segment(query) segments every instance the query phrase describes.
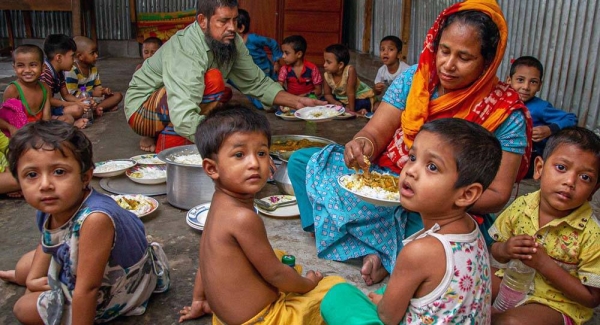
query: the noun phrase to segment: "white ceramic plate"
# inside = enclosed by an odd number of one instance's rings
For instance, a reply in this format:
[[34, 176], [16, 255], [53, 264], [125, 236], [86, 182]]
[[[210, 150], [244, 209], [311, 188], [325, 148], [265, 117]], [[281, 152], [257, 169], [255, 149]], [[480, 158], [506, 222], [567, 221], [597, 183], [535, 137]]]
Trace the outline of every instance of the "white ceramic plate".
[[[211, 203], [206, 203], [198, 205], [189, 210], [186, 216], [186, 223], [191, 227], [198, 230], [203, 230], [210, 207]], [[256, 206], [254, 210], [258, 213]]]
[[[282, 218], [297, 218], [300, 214], [299, 209], [297, 204], [281, 207], [273, 211], [267, 211], [262, 209], [257, 206], [256, 207], [261, 214], [268, 216]], [[295, 196], [287, 195], [276, 195], [272, 196], [268, 196], [260, 200], [262, 200], [272, 204], [279, 202], [283, 202], [296, 199]]]
[[341, 106], [333, 105], [322, 105], [324, 106], [305, 107], [296, 111], [295, 116], [306, 121], [319, 122], [329, 121], [345, 112], [345, 108]]
[[142, 184], [158, 184], [166, 182], [167, 176], [167, 171], [166, 165], [137, 165], [127, 170], [126, 173], [127, 177], [134, 182]]
[[280, 111], [278, 111], [274, 114], [278, 117], [284, 119], [282, 120], [299, 121], [301, 120], [292, 113], [290, 114], [292, 115], [285, 115], [287, 114]]
[[356, 117], [357, 115], [356, 113], [352, 112], [344, 112], [344, 113], [335, 117], [334, 118], [334, 119], [339, 120], [351, 119]]
[[401, 205], [400, 200], [395, 200], [376, 198], [372, 197], [359, 193], [356, 191], [349, 188], [344, 185], [343, 179], [347, 177], [350, 177], [352, 175], [344, 175], [338, 178], [338, 184], [344, 189], [352, 193], [363, 200], [367, 202], [375, 205], [386, 206], [397, 206]]
[[128, 169], [136, 165], [136, 161], [129, 159], [118, 159], [114, 160], [111, 160], [95, 163], [95, 168], [93, 172], [93, 176], [100, 177], [110, 177], [117, 176], [124, 173]]
[[189, 210], [186, 216], [186, 221], [189, 226], [198, 230], [203, 230], [204, 226], [211, 203], [206, 203], [196, 206]]
[[121, 207], [125, 209], [130, 211], [135, 214], [140, 218], [150, 214], [155, 211], [156, 211], [159, 205], [159, 202], [153, 198], [144, 195], [138, 194], [136, 195], [115, 195], [111, 196]]
[[167, 163], [159, 159], [157, 154], [142, 154], [144, 155], [140, 155], [129, 158], [133, 160], [139, 165], [163, 165]]

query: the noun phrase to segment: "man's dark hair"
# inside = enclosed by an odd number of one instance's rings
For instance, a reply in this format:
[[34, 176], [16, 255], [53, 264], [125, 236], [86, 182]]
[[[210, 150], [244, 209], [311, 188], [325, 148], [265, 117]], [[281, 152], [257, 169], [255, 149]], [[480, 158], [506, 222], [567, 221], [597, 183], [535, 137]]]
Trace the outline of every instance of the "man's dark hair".
[[77, 48], [76, 44], [74, 40], [68, 36], [63, 34], [49, 34], [44, 41], [44, 52], [48, 60], [52, 60], [52, 59], [56, 54], [60, 54], [64, 55], [70, 51], [76, 52]]
[[248, 11], [241, 9], [238, 8], [237, 28], [239, 29], [243, 26], [244, 26], [244, 30], [243, 30], [242, 34], [248, 34], [250, 29], [250, 24], [251, 20]]
[[33, 53], [37, 55], [39, 59], [39, 62], [43, 64], [44, 60], [44, 54], [41, 48], [40, 49], [37, 45], [29, 44], [22, 44], [24, 45], [20, 45], [14, 49], [13, 54], [12, 52], [13, 63], [15, 63], [15, 58], [17, 54], [24, 54]]
[[160, 38], [156, 37], [149, 37], [145, 39], [144, 38], [143, 44], [155, 44], [159, 47], [161, 47], [163, 44], [162, 40]]
[[458, 188], [476, 183], [482, 184], [484, 190], [487, 189], [497, 174], [502, 158], [502, 152], [499, 140], [490, 132], [478, 124], [463, 119], [453, 118], [442, 118], [434, 120], [423, 125], [420, 132], [425, 131], [438, 135], [440, 139], [453, 149], [455, 161], [457, 166], [458, 178], [454, 186]]
[[46, 121], [42, 120], [37, 122], [27, 124], [17, 131], [17, 133], [10, 139], [7, 155], [10, 171], [14, 177], [18, 180], [18, 163], [21, 156], [28, 150], [49, 150], [47, 151], [59, 150], [66, 158], [66, 150], [70, 150], [75, 159], [79, 162], [82, 174], [89, 170], [94, 168], [93, 157], [92, 143], [80, 129], [68, 123], [57, 120], [52, 120]]
[[381, 39], [380, 44], [384, 42], [385, 41], [390, 41], [394, 43], [397, 48], [398, 52], [401, 52], [402, 50], [403, 45], [401, 40], [396, 36], [392, 35], [388, 35]]
[[595, 155], [597, 162], [596, 161], [597, 172], [600, 172], [600, 137], [594, 132], [583, 127], [575, 126], [562, 129], [550, 137], [547, 142], [542, 157], [545, 162], [560, 145], [571, 145], [576, 147], [583, 151], [590, 152]]
[[203, 14], [209, 20], [214, 14], [217, 8], [223, 7], [234, 8], [238, 7], [238, 0], [198, 0], [197, 11], [196, 15]]
[[283, 39], [282, 44], [287, 44], [291, 46], [295, 52], [302, 52], [303, 56], [303, 58], [306, 53], [307, 47], [307, 43], [304, 37], [300, 35], [292, 35]]
[[338, 62], [343, 62], [345, 66], [349, 64], [350, 58], [350, 53], [348, 49], [345, 45], [339, 44], [334, 44], [326, 47], [325, 52], [334, 54]]
[[543, 66], [541, 62], [536, 58], [532, 56], [522, 56], [517, 59], [511, 64], [509, 76], [512, 78], [516, 71], [517, 67], [522, 66], [532, 67], [538, 70], [540, 74], [540, 80], [542, 80], [543, 76]]
[[227, 137], [235, 133], [242, 132], [260, 132], [267, 136], [269, 147], [271, 143], [271, 132], [269, 123], [266, 117], [247, 107], [239, 105], [227, 105], [212, 110], [208, 115], [204, 121], [200, 123], [195, 134], [195, 143], [202, 158], [214, 158], [218, 153], [218, 151]]
[[435, 49], [437, 51], [440, 40], [444, 30], [449, 26], [455, 22], [457, 22], [474, 27], [477, 31], [481, 46], [481, 54], [483, 57], [486, 65], [491, 64], [496, 54], [496, 53], [500, 39], [500, 35], [498, 27], [494, 22], [491, 17], [481, 11], [473, 10], [466, 10], [462, 11], [459, 11], [448, 16], [442, 24], [435, 41]]

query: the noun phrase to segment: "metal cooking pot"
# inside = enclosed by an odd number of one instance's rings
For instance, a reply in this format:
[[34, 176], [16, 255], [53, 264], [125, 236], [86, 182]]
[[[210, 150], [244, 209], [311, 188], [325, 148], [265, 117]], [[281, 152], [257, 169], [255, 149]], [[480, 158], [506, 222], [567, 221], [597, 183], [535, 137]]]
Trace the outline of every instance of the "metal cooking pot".
[[[278, 189], [285, 194], [294, 195], [294, 191], [288, 174], [287, 163], [289, 158], [294, 151], [287, 151], [285, 152], [272, 152], [270, 153], [280, 160], [281, 160], [281, 163], [274, 174], [273, 178]], [[296, 141], [305, 139], [308, 140], [321, 143], [325, 145], [336, 143], [334, 141], [324, 138], [314, 136], [298, 135], [274, 135], [272, 138], [271, 143], [282, 142], [290, 140]]]
[[211, 178], [206, 175], [201, 165], [195, 165], [176, 163], [175, 159], [180, 156], [199, 154], [196, 145], [185, 145], [164, 150], [158, 154], [158, 158], [167, 163], [167, 198], [169, 203], [174, 206], [183, 209], [188, 210], [200, 204], [212, 201], [214, 190], [214, 184]]

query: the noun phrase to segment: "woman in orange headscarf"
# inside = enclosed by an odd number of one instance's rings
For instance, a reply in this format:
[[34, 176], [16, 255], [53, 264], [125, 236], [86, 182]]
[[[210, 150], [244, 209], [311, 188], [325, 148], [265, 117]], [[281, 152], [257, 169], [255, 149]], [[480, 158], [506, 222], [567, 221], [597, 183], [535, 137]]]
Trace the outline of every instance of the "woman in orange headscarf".
[[416, 134], [425, 122], [446, 117], [461, 118], [478, 123], [493, 133], [500, 141], [503, 151], [501, 166], [496, 178], [470, 211], [482, 216], [478, 221], [482, 224], [491, 225], [494, 216], [488, 214], [500, 211], [509, 199], [513, 184], [524, 176], [527, 170], [531, 135], [531, 117], [515, 91], [496, 77], [496, 72], [504, 53], [507, 37], [507, 26], [499, 6], [492, 0], [468, 0], [449, 7], [441, 13], [427, 34], [418, 65], [412, 67], [399, 76], [388, 89], [376, 113], [366, 126], [345, 146], [329, 146], [318, 152], [314, 149], [298, 150], [288, 162], [288, 170], [299, 205], [304, 230], [315, 231], [318, 257], [342, 261], [352, 258], [363, 257], [362, 277], [368, 285], [381, 281], [393, 268], [397, 254], [402, 247], [402, 239], [420, 229], [423, 225], [417, 214], [398, 209], [370, 204], [341, 189], [337, 183], [338, 176], [352, 173], [349, 168], [354, 167], [367, 168], [362, 156], [368, 157], [372, 164], [371, 169], [399, 174], [408, 158], [408, 151]]

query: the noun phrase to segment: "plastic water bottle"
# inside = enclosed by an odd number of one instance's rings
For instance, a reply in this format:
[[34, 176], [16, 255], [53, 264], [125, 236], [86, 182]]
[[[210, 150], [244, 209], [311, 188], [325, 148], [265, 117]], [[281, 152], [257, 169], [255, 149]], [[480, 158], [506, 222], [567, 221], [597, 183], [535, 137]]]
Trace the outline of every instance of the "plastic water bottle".
[[78, 98], [83, 99], [83, 102], [91, 106], [84, 113], [82, 117], [83, 118], [87, 118], [88, 120], [87, 126], [88, 124], [88, 126], [92, 124], [94, 119], [93, 108], [91, 107], [92, 99], [90, 94], [86, 91], [86, 87], [81, 85], [80, 89], [80, 93], [78, 97]]
[[525, 299], [528, 293], [536, 272], [534, 269], [526, 265], [519, 259], [513, 259], [508, 264], [504, 276], [500, 285], [499, 292], [492, 306], [498, 311], [503, 312], [514, 307]]

